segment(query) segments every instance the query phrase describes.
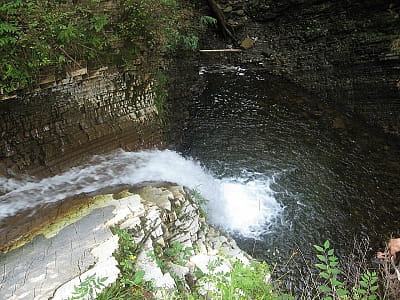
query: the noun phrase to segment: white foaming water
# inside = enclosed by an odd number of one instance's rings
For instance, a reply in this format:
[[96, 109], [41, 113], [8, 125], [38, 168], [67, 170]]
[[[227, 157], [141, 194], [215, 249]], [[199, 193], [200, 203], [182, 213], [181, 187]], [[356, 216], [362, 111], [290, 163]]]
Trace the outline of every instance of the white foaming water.
[[0, 192], [4, 194], [0, 196], [0, 219], [14, 214], [23, 209], [32, 209], [39, 204], [53, 202], [75, 195], [86, 192], [91, 192], [109, 186], [120, 184], [132, 185], [145, 181], [167, 181], [197, 189], [203, 197], [209, 200], [206, 209], [211, 222], [229, 232], [234, 232], [249, 237], [256, 237], [267, 231], [269, 226], [280, 213], [282, 209], [275, 199], [268, 180], [241, 178], [230, 178], [216, 179], [196, 161], [185, 158], [173, 151], [166, 150], [164, 151], [154, 151], [132, 152], [119, 151], [105, 156], [94, 156], [89, 165], [73, 168], [66, 172], [56, 176], [40, 180], [33, 178], [27, 178], [20, 180], [0, 177]]

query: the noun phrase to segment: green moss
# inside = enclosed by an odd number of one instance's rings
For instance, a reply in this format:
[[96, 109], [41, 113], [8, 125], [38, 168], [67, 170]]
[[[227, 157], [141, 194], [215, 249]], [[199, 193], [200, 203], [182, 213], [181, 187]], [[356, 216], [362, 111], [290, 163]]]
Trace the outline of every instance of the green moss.
[[400, 52], [400, 39], [396, 39], [394, 40], [393, 40], [391, 44], [390, 49], [393, 52]]
[[114, 199], [112, 194], [107, 194], [105, 195], [99, 195], [92, 198], [93, 200], [86, 206], [78, 210], [74, 211], [67, 215], [57, 220], [55, 223], [51, 224], [42, 230], [37, 233], [37, 235], [42, 234], [44, 237], [49, 238], [53, 237], [59, 233], [65, 227], [78, 221], [84, 217], [90, 214], [94, 209], [99, 208], [105, 207], [111, 204]]
[[124, 190], [120, 192], [119, 193], [114, 195], [114, 199], [118, 200], [124, 198], [134, 195], [134, 194], [128, 191], [128, 190]]

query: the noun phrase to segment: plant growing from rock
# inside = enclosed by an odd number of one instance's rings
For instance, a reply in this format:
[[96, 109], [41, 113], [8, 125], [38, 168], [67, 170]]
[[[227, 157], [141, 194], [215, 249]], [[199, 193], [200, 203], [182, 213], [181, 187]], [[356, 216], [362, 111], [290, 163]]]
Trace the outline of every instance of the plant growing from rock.
[[177, 241], [172, 242], [172, 246], [164, 250], [164, 254], [165, 258], [174, 263], [181, 265], [185, 265], [187, 262], [189, 258], [193, 253], [193, 248], [191, 247], [186, 247], [181, 243]]
[[115, 227], [112, 231], [119, 236], [119, 248], [115, 254], [114, 254], [119, 264], [119, 268], [121, 272], [116, 282], [112, 285], [108, 287], [101, 293], [97, 297], [97, 299], [105, 299], [109, 300], [114, 299], [144, 299], [153, 293], [151, 293], [152, 284], [144, 279], [144, 271], [135, 269], [134, 266], [140, 246], [134, 243], [131, 233], [127, 230], [123, 230]]
[[191, 195], [192, 199], [194, 199], [196, 203], [198, 203], [200, 205], [206, 205], [209, 201], [203, 197], [203, 195], [195, 188], [191, 190]]
[[104, 283], [107, 279], [107, 277], [99, 278], [95, 276], [95, 274], [89, 276], [77, 286], [74, 287], [73, 297], [68, 298], [68, 300], [89, 299], [96, 299], [96, 296], [99, 291], [105, 287]]

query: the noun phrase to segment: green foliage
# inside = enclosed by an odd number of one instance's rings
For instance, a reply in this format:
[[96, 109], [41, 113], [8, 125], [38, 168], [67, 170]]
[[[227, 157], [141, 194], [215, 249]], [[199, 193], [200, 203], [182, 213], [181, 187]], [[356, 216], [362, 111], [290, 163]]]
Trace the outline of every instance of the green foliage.
[[171, 247], [164, 250], [164, 257], [169, 260], [177, 264], [181, 265], [185, 265], [187, 262], [189, 258], [193, 253], [193, 248], [189, 247], [185, 247], [182, 243], [175, 241], [174, 240]]
[[134, 266], [140, 246], [135, 244], [131, 234], [126, 230], [122, 230], [114, 227], [113, 232], [119, 236], [119, 248], [115, 255], [119, 265], [119, 268], [121, 272], [116, 282], [112, 285], [108, 287], [97, 296], [97, 299], [103, 300], [122, 299], [144, 299], [145, 294], [151, 287], [151, 282], [147, 282], [144, 278], [145, 273], [141, 270], [136, 270]]
[[[210, 299], [220, 299], [224, 300], [237, 299], [252, 299], [256, 300], [279, 299], [293, 299], [293, 297], [286, 295], [278, 295], [274, 290], [273, 286], [266, 280], [269, 276], [270, 272], [268, 266], [264, 263], [252, 263], [246, 266], [239, 261], [233, 263], [233, 269], [228, 273], [211, 273], [203, 276], [200, 280], [202, 282], [215, 287], [216, 288], [209, 292]], [[217, 262], [209, 266], [209, 270], [213, 272], [220, 262]]]
[[45, 1], [37, 0], [25, 1], [13, 0], [0, 5], [0, 54], [0, 72], [1, 76], [0, 87], [9, 92], [27, 85], [37, 80], [38, 74], [46, 67], [63, 63], [78, 63], [82, 60], [87, 60], [95, 57], [102, 51], [107, 43], [105, 37], [105, 27], [108, 23], [107, 19], [93, 13], [91, 7], [95, 2], [74, 6], [70, 3], [62, 3], [55, 1]]
[[190, 247], [186, 247], [181, 243], [177, 241], [174, 241], [171, 246], [163, 250], [160, 248], [155, 248], [154, 251], [148, 251], [147, 256], [153, 259], [156, 263], [163, 273], [167, 272], [167, 268], [168, 262], [178, 264], [184, 266], [187, 262], [193, 251], [193, 248]]
[[184, 36], [183, 35], [182, 40], [184, 49], [192, 51], [195, 51], [197, 48], [198, 50], [198, 44], [199, 38], [197, 35], [193, 34], [188, 34], [190, 35]]
[[209, 201], [203, 197], [199, 191], [195, 188], [190, 191], [192, 199], [194, 199], [198, 204], [203, 205], [207, 204]]
[[214, 18], [210, 16], [201, 16], [199, 20], [200, 22], [200, 26], [204, 27], [208, 25], [216, 25], [217, 23], [217, 19]]
[[325, 280], [325, 284], [319, 286], [319, 290], [321, 291], [324, 300], [339, 299], [350, 299], [373, 300], [378, 298], [376, 293], [378, 288], [377, 281], [377, 276], [376, 272], [371, 272], [367, 271], [362, 275], [360, 280], [349, 290], [347, 286], [343, 282], [339, 280], [339, 275], [343, 272], [337, 267], [339, 264], [338, 259], [334, 254], [334, 249], [330, 247], [330, 242], [327, 240], [322, 246], [314, 245], [315, 249], [320, 253], [316, 255], [320, 263], [314, 264], [321, 272], [318, 274]]
[[101, 289], [105, 287], [104, 283], [107, 279], [107, 277], [100, 278], [96, 277], [95, 278], [95, 274], [91, 276], [89, 276], [77, 286], [74, 287], [73, 297], [68, 298], [69, 300], [88, 299], [95, 299], [97, 294]]
[[[99, 0], [79, 1], [77, 5], [70, 1], [32, 0], [27, 1], [17, 0], [7, 0], [0, 5], [0, 90], [11, 92], [17, 89], [26, 87], [38, 81], [39, 75], [50, 67], [62, 76], [66, 65], [79, 65], [88, 63], [113, 63], [129, 65], [140, 53], [150, 50], [155, 51], [161, 51], [169, 46], [168, 40], [175, 35], [180, 33], [181, 29], [186, 23], [182, 20], [187, 18], [185, 11], [176, 0], [122, 0], [118, 2], [120, 13], [116, 14], [98, 9]], [[192, 49], [196, 48], [197, 40], [193, 35], [185, 35], [183, 46]]]

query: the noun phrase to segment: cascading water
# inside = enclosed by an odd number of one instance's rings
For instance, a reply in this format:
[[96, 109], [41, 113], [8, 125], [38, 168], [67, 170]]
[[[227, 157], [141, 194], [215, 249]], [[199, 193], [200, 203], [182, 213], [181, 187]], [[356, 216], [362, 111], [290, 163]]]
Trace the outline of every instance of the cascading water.
[[0, 219], [11, 215], [15, 215], [19, 210], [32, 208], [32, 214], [38, 204], [58, 201], [73, 195], [95, 191], [104, 187], [122, 184], [132, 185], [146, 181], [167, 181], [177, 183], [199, 191], [209, 201], [206, 207], [211, 222], [229, 232], [233, 232], [250, 237], [256, 237], [265, 232], [274, 219], [279, 215], [281, 208], [274, 198], [269, 180], [253, 179], [242, 177], [217, 179], [197, 162], [191, 159], [186, 159], [176, 152], [166, 150], [162, 151], [128, 152], [120, 151], [104, 156], [94, 156], [90, 163], [84, 166], [74, 168], [62, 174], [40, 180], [33, 178], [26, 178], [21, 180], [4, 178], [0, 177], [1, 191], [3, 193], [0, 197]]

